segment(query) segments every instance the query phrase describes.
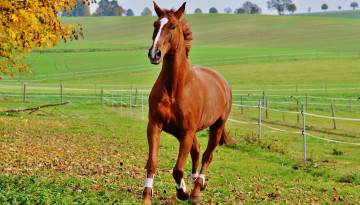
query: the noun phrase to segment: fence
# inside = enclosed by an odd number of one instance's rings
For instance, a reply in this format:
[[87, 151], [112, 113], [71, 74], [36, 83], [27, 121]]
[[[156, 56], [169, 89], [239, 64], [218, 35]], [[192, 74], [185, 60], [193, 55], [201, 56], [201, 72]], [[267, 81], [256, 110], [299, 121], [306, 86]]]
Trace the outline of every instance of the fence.
[[[294, 60], [321, 59], [349, 59], [360, 58], [360, 52], [319, 52], [315, 53], [305, 53], [283, 54], [276, 54], [253, 56], [243, 56], [239, 57], [208, 59], [204, 59], [190, 60], [191, 63], [195, 65], [212, 66], [230, 65], [235, 64], [258, 62], [290, 61]], [[20, 75], [18, 79], [12, 79], [12, 77], [6, 76], [0, 76], [5, 81], [20, 81], [37, 82], [53, 80], [75, 79], [81, 78], [85, 78], [93, 76], [101, 76], [123, 73], [125, 73], [149, 70], [160, 69], [161, 67], [148, 64], [146, 65], [131, 65], [113, 68], [109, 68], [97, 69], [82, 71], [75, 71], [66, 73], [44, 74], [36, 74], [35, 71], [32, 75], [25, 77], [21, 77]]]
[[[297, 111], [298, 112], [283, 111], [272, 109], [271, 108], [272, 111], [283, 112], [299, 115], [300, 113], [302, 116], [302, 130], [300, 131], [291, 131], [272, 127], [264, 124], [261, 113], [262, 109], [268, 110], [270, 109], [266, 107], [262, 107], [262, 103], [260, 99], [259, 102], [258, 106], [259, 114], [258, 123], [239, 121], [240, 120], [228, 119], [228, 120], [233, 122], [245, 124], [249, 124], [258, 125], [259, 128], [258, 135], [260, 139], [262, 135], [262, 127], [265, 127], [272, 130], [280, 132], [283, 132], [295, 134], [301, 134], [303, 137], [303, 144], [304, 160], [305, 162], [307, 158], [306, 155], [306, 136], [313, 137], [318, 139], [336, 143], [340, 143], [344, 144], [355, 145], [360, 146], [360, 143], [347, 142], [335, 140], [328, 139], [320, 137], [310, 134], [306, 132], [306, 116], [310, 116], [314, 117], [332, 119], [335, 121], [336, 119], [339, 120], [353, 121], [360, 122], [360, 119], [335, 117], [335, 116], [331, 117], [319, 115], [308, 113], [305, 112], [305, 107], [303, 104], [301, 112]], [[253, 107], [255, 106], [250, 106]]]
[[[355, 121], [360, 123], [360, 119], [350, 118], [336, 117], [334, 116], [332, 117], [308, 113], [305, 111], [305, 107], [303, 104], [301, 113], [298, 111], [296, 112], [279, 110], [267, 108], [262, 106], [261, 100], [258, 101], [258, 106], [250, 106], [233, 104], [233, 106], [239, 107], [258, 108], [259, 112], [258, 122], [246, 122], [233, 119], [229, 118], [228, 120], [236, 123], [247, 124], [258, 125], [258, 135], [260, 139], [262, 136], [262, 129], [265, 128], [273, 130], [279, 132], [284, 132], [293, 134], [302, 135], [303, 139], [303, 143], [304, 161], [308, 160], [307, 159], [306, 153], [306, 147], [307, 145], [306, 140], [306, 136], [307, 136], [330, 142], [354, 145], [360, 146], [360, 143], [347, 142], [329, 139], [324, 138], [316, 136], [307, 132], [306, 127], [306, 116], [321, 118], [331, 119], [335, 121], [336, 120]], [[267, 125], [265, 121], [262, 118], [262, 110], [280, 112], [298, 115], [302, 115], [302, 131], [291, 131], [277, 128]], [[131, 93], [128, 95], [124, 95], [122, 90], [119, 95], [114, 95], [114, 92], [111, 92], [111, 98], [103, 98], [108, 101], [111, 101], [112, 111], [116, 111], [114, 110], [115, 104], [120, 105], [121, 113], [125, 113], [124, 112], [123, 106], [128, 106], [129, 108], [131, 118], [133, 115], [133, 111], [132, 107], [141, 107], [141, 117], [144, 121], [144, 109], [148, 109], [149, 107], [144, 105], [144, 100], [147, 100], [149, 98], [144, 97], [142, 92], [140, 98], [141, 102], [141, 106], [136, 104], [136, 97], [134, 102], [132, 102]], [[125, 98], [129, 100], [127, 102], [123, 101]], [[121, 99], [119, 101], [115, 100], [117, 98]]]
[[[339, 104], [335, 106], [343, 105], [352, 107], [353, 111], [360, 107], [360, 101], [355, 101], [357, 98], [343, 98], [335, 97], [313, 96], [295, 96], [297, 98], [302, 98], [307, 101], [301, 106], [302, 110], [300, 112], [300, 105], [299, 101], [288, 102], [274, 101], [266, 100], [270, 97], [283, 99], [286, 98], [293, 99], [294, 96], [288, 95], [266, 95], [265, 92], [262, 94], [255, 94], [249, 97], [256, 99], [248, 100], [243, 100], [247, 97], [246, 94], [234, 94], [233, 107], [239, 107], [242, 114], [246, 111], [242, 108], [255, 108], [259, 110], [258, 122], [246, 122], [233, 119], [228, 120], [238, 123], [257, 125], [259, 126], [259, 137], [262, 137], [262, 129], [265, 128], [280, 132], [284, 132], [303, 135], [304, 149], [304, 160], [306, 160], [306, 136], [337, 143], [342, 143], [354, 145], [360, 145], [360, 143], [356, 143], [346, 142], [322, 138], [306, 132], [306, 123], [305, 116], [328, 119], [332, 120], [336, 130], [336, 120], [343, 120], [356, 122], [360, 122], [360, 119], [339, 117], [335, 117], [334, 104], [318, 103], [313, 103], [307, 102], [311, 99], [346, 101], [350, 100], [351, 105], [343, 104]], [[52, 100], [58, 102], [62, 102], [71, 99], [76, 102], [82, 103], [87, 102], [111, 106], [112, 110], [120, 109], [120, 113], [127, 113], [131, 116], [140, 116], [144, 121], [148, 106], [148, 101], [149, 89], [117, 89], [111, 90], [98, 87], [93, 89], [87, 88], [68, 88], [63, 85], [56, 87], [35, 87], [24, 85], [19, 86], [0, 85], [0, 89], [6, 88], [8, 90], [14, 89], [18, 91], [11, 94], [0, 92], [0, 97], [7, 97], [16, 98], [25, 102], [31, 99], [36, 99], [43, 98], [47, 102]], [[303, 118], [302, 122], [303, 128], [301, 131], [291, 131], [272, 127], [263, 120], [262, 111], [266, 111], [266, 118], [269, 118], [268, 111], [277, 112], [291, 114], [296, 115], [299, 123], [301, 114]], [[311, 108], [311, 105], [316, 106], [325, 105], [331, 108], [332, 116], [327, 116], [309, 113], [306, 108]], [[292, 111], [282, 110], [269, 106], [269, 102], [275, 104], [281, 105], [281, 108], [285, 108], [284, 105], [297, 105], [297, 111]], [[28, 93], [29, 89], [38, 93]], [[54, 94], [55, 90], [59, 94]]]
[[[83, 102], [85, 99], [89, 103], [103, 103], [105, 97], [109, 97], [109, 90], [119, 94], [120, 91], [134, 93], [137, 98], [137, 92], [142, 92], [146, 98], [150, 92], [150, 85], [99, 85], [93, 84], [79, 85], [79, 87], [67, 87], [75, 84], [45, 84], [31, 83], [14, 85], [14, 83], [9, 84], [0, 85], [0, 96], [4, 98], [12, 98], [24, 101], [40, 101], [63, 102], [65, 99], [70, 100], [76, 100], [76, 102]], [[347, 110], [351, 112], [360, 110], [360, 92], [359, 94], [352, 92], [348, 94], [335, 94], [331, 95], [318, 93], [318, 96], [314, 95], [304, 95], [298, 94], [294, 95], [286, 94], [269, 94], [265, 91], [262, 91], [262, 94], [252, 93], [259, 91], [256, 89], [245, 90], [252, 92], [246, 93], [241, 90], [234, 90], [234, 87], [239, 87], [239, 85], [233, 85], [233, 103], [241, 106], [246, 105], [251, 106], [256, 105], [260, 97], [263, 101], [263, 106], [270, 108], [276, 109], [280, 108], [285, 109], [299, 109], [299, 104], [304, 104], [306, 109], [326, 110], [332, 113], [334, 109], [343, 111]], [[290, 85], [271, 85], [281, 87]], [[262, 85], [252, 85], [254, 88]], [[346, 84], [350, 86], [356, 84]], [[103, 90], [106, 90], [105, 96]]]

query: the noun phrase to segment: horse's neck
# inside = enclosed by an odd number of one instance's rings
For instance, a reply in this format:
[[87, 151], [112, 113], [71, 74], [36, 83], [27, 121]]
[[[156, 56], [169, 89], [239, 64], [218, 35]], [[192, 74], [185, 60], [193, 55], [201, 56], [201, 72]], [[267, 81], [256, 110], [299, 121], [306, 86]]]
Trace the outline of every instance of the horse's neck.
[[169, 53], [164, 56], [164, 60], [162, 68], [162, 75], [163, 79], [162, 79], [170, 96], [171, 97], [178, 93], [183, 89], [186, 84], [188, 77], [191, 76], [192, 72], [190, 65], [186, 57], [186, 53], [185, 46], [181, 44], [176, 51]]

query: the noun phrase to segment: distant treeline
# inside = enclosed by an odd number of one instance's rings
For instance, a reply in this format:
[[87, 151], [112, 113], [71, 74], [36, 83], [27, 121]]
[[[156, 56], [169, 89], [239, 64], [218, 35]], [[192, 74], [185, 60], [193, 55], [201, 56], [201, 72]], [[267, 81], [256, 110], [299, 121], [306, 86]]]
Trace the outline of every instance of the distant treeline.
[[[98, 4], [99, 6], [93, 14], [90, 15], [89, 4], [84, 4], [77, 0], [77, 6], [73, 10], [69, 11], [63, 11], [61, 16], [134, 16], [134, 13], [132, 9], [125, 10], [122, 6], [120, 6], [116, 0], [108, 1], [110, 0], [101, 0]], [[290, 0], [270, 0], [266, 2], [268, 10], [276, 10], [279, 15], [283, 15], [287, 12], [294, 13], [297, 9], [296, 5]], [[230, 7], [224, 8], [224, 13], [231, 14], [229, 13], [242, 14], [261, 14], [262, 10], [258, 5], [248, 1], [238, 8], [233, 11]], [[141, 14], [143, 16], [148, 16], [152, 15], [151, 8], [145, 7]], [[355, 10], [359, 6], [357, 2], [352, 2], [349, 6]], [[211, 7], [208, 12], [211, 13], [218, 13], [217, 8]], [[203, 12], [200, 8], [196, 8], [193, 14], [202, 14]], [[329, 6], [325, 2], [321, 7], [322, 10], [327, 10]], [[311, 12], [311, 8], [309, 6], [308, 10], [309, 14]], [[338, 9], [340, 10], [343, 8], [339, 5]]]
[[130, 16], [134, 16], [134, 11], [133, 13], [132, 9], [125, 10], [122, 6], [118, 5], [118, 2], [115, 0], [111, 1], [107, 0], [101, 0], [98, 4], [99, 6], [94, 13], [91, 14], [90, 11], [89, 7], [89, 3], [82, 3], [78, 0], [77, 0], [77, 4], [75, 8], [73, 10], [67, 11], [63, 11], [61, 16], [124, 16], [122, 15]]

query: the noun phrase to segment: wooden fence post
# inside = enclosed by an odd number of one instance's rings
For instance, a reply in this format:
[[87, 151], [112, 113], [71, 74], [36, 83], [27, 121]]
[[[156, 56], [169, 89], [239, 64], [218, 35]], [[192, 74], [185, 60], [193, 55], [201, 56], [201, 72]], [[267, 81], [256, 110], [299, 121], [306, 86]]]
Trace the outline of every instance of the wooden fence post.
[[137, 103], [137, 98], [138, 92], [138, 88], [136, 88], [135, 99], [135, 103], [134, 103], [136, 107]]
[[334, 126], [335, 131], [337, 129], [335, 115], [335, 110], [333, 104], [331, 105], [332, 111], [333, 120]]
[[103, 87], [101, 87], [101, 105], [103, 105], [104, 96], [103, 93]]
[[63, 103], [63, 87], [61, 83], [60, 86], [60, 91], [61, 99], [61, 103]]
[[283, 121], [287, 121], [285, 119], [285, 112], [283, 112]]
[[266, 93], [267, 92], [263, 91], [263, 99], [262, 106], [265, 107], [265, 103]]
[[26, 102], [26, 86], [24, 83], [23, 90], [23, 102]]
[[241, 112], [243, 115], [243, 96], [241, 96]]
[[298, 111], [297, 116], [297, 122], [299, 125], [299, 119], [300, 121], [299, 116], [299, 102], [297, 100], [297, 113]]
[[266, 99], [266, 119], [268, 119], [268, 99]]

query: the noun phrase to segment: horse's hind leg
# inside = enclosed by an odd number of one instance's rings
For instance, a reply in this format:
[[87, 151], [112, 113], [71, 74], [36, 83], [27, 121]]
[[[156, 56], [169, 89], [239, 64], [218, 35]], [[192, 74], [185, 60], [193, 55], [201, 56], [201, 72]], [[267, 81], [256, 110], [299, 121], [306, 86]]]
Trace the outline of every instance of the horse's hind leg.
[[220, 119], [215, 123], [215, 124], [210, 127], [210, 134], [209, 138], [208, 145], [203, 155], [202, 160], [202, 167], [200, 173], [198, 177], [195, 181], [195, 186], [191, 193], [189, 200], [190, 203], [198, 203], [202, 200], [200, 191], [204, 189], [206, 185], [205, 184], [205, 173], [213, 157], [213, 153], [215, 149], [219, 143], [223, 130], [225, 126], [225, 123], [222, 123]]
[[200, 144], [197, 140], [197, 138], [195, 134], [193, 141], [193, 142], [190, 153], [191, 154], [192, 162], [192, 173], [190, 175], [190, 180], [193, 181], [197, 178], [198, 172], [197, 174], [198, 163], [199, 165], [200, 149]]

